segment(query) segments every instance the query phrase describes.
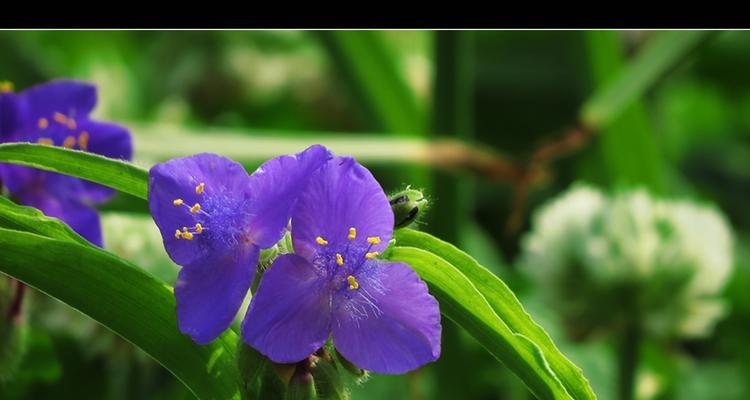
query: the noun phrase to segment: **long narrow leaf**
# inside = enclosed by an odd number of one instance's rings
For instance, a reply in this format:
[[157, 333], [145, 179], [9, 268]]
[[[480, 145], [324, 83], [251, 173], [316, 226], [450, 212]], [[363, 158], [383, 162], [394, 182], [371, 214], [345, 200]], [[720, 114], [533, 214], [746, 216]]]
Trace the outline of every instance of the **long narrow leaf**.
[[96, 154], [57, 147], [25, 143], [6, 143], [0, 145], [0, 162], [6, 162], [28, 166], [83, 178], [98, 183], [112, 187], [116, 190], [142, 198], [146, 198], [148, 175], [147, 171], [132, 164], [107, 158]]
[[[175, 301], [171, 288], [136, 266], [109, 253], [76, 239], [76, 235], [56, 219], [46, 217], [37, 211], [24, 207], [12, 205], [3, 200], [0, 204], [0, 271], [58, 299], [87, 315], [140, 348], [171, 372], [200, 399], [229, 399], [239, 397], [239, 381], [234, 354], [238, 341], [237, 335], [229, 331], [209, 345], [199, 346], [178, 331], [175, 310]], [[30, 231], [16, 230], [9, 227]]]
[[524, 336], [538, 345], [542, 353], [552, 369], [570, 394], [577, 399], [592, 399], [596, 397], [581, 370], [563, 355], [554, 344], [549, 336], [539, 325], [535, 323], [506, 284], [491, 272], [477, 263], [473, 258], [452, 245], [428, 234], [407, 229], [396, 230], [396, 246], [414, 247], [426, 250], [440, 257], [457, 269], [472, 283], [494, 311], [513, 332]]
[[572, 399], [558, 378], [550, 368], [538, 346], [525, 336], [513, 332], [497, 315], [472, 283], [452, 265], [443, 259], [427, 251], [418, 248], [397, 246], [388, 257], [393, 260], [408, 263], [427, 282], [431, 292], [439, 301], [442, 313], [467, 331], [494, 356], [506, 365], [523, 380], [532, 392], [540, 399]]
[[684, 60], [686, 56], [712, 33], [710, 31], [665, 31], [657, 33], [645, 46], [633, 61], [624, 68], [617, 78], [597, 92], [584, 104], [581, 114], [581, 120], [590, 127], [601, 128], [613, 119], [635, 99], [642, 96], [644, 92], [650, 88], [668, 71], [672, 69]]

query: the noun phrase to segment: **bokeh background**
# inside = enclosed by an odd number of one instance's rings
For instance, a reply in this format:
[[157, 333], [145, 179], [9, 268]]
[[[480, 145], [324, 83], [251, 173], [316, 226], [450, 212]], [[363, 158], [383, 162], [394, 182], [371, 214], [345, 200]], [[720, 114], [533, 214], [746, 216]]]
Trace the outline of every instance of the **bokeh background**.
[[[13, 82], [17, 90], [60, 76], [96, 82], [100, 92], [95, 116], [127, 125], [135, 137], [135, 163], [145, 166], [174, 157], [206, 151], [222, 153], [244, 163], [250, 170], [273, 155], [298, 151], [311, 143], [322, 142], [340, 153], [352, 153], [372, 169], [388, 193], [410, 186], [423, 190], [432, 205], [419, 222], [419, 227], [459, 246], [501, 277], [517, 294], [526, 308], [584, 373], [601, 399], [750, 399], [750, 209], [750, 32], [550, 31], [344, 31], [63, 31], [4, 31], [0, 33], [0, 79]], [[603, 316], [618, 308], [618, 298], [580, 287], [569, 294], [600, 313], [587, 314], [574, 324], [594, 325], [596, 334], [575, 335], [568, 317], [543, 288], [560, 274], [534, 274], [525, 241], [541, 228], [535, 225], [535, 215], [578, 181], [610, 194], [639, 189], [649, 196], [709, 205], [728, 226], [731, 272], [714, 296], [723, 309], [699, 335], [642, 333], [628, 337], [628, 324], [604, 324]], [[193, 397], [175, 378], [139, 350], [82, 315], [43, 294], [32, 292], [25, 301], [26, 322], [23, 347], [6, 341], [0, 360], [0, 399], [188, 399]], [[521, 382], [450, 321], [444, 320], [443, 353], [439, 362], [404, 376], [372, 376], [364, 385], [352, 388], [352, 399], [532, 399]], [[120, 195], [102, 208], [106, 248], [140, 265], [172, 284], [178, 271], [166, 256], [143, 201]], [[671, 57], [667, 67], [613, 117], [595, 124], [585, 118], [584, 105], [637, 60], [645, 58]], [[669, 55], [669, 42], [656, 52], [647, 49], [667, 33], [676, 47], [689, 40], [688, 50]], [[654, 295], [664, 305], [678, 302], [674, 290], [657, 290]], [[662, 278], [649, 276], [634, 290], [634, 299]], [[695, 223], [696, 247], [712, 246], [699, 235], [712, 233]], [[550, 257], [568, 257], [553, 246], [541, 250]], [[639, 326], [639, 315], [629, 315], [629, 322]], [[640, 249], [637, 236], [624, 239]], [[623, 92], [640, 84], [623, 82]], [[566, 280], [551, 284], [570, 287]]]

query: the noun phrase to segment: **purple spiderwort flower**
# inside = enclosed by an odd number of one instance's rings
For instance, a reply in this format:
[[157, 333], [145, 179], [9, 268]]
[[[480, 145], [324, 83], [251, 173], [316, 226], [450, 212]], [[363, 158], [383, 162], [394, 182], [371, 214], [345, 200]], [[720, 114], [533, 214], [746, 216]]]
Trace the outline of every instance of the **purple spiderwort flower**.
[[291, 230], [295, 254], [280, 255], [264, 275], [252, 300], [242, 326], [243, 340], [274, 361], [282, 364], [300, 361], [324, 345], [330, 335], [338, 352], [358, 367], [384, 374], [400, 374], [419, 367], [438, 358], [440, 353], [441, 326], [438, 302], [428, 292], [427, 286], [409, 266], [403, 263], [382, 261], [376, 257], [385, 250], [392, 235], [394, 217], [386, 195], [371, 173], [352, 158], [338, 157], [329, 161], [316, 172], [301, 195], [293, 212]]
[[[0, 142], [30, 142], [63, 147], [96, 153], [109, 157], [129, 160], [132, 156], [132, 142], [128, 130], [115, 124], [92, 120], [89, 115], [97, 103], [96, 87], [92, 84], [69, 80], [56, 80], [34, 86], [20, 93], [13, 93], [12, 88], [8, 83], [0, 84]], [[102, 246], [102, 233], [98, 214], [92, 206], [106, 201], [114, 195], [114, 190], [98, 184], [69, 176], [17, 165], [0, 164], [0, 178], [12, 197], [22, 204], [38, 208], [47, 215], [60, 218], [79, 234], [97, 246]]]
[[315, 145], [298, 154], [282, 156], [267, 161], [249, 176], [242, 165], [219, 155], [205, 153], [173, 160], [154, 166], [149, 173], [149, 207], [154, 220], [160, 229], [166, 250], [174, 262], [182, 266], [175, 287], [179, 329], [201, 345], [216, 338], [231, 325], [253, 281], [260, 250], [271, 247], [281, 239], [287, 227], [297, 197], [308, 181], [311, 174], [331, 157], [327, 148]]

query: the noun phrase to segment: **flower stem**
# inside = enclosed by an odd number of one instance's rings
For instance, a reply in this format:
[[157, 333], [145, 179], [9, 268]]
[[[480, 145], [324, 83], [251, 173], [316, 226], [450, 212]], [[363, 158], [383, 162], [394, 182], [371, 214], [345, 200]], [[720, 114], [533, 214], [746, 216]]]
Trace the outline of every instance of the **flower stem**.
[[618, 385], [620, 400], [633, 400], [635, 393], [636, 375], [639, 357], [640, 330], [636, 322], [629, 322], [619, 339], [619, 355], [618, 375], [619, 380]]

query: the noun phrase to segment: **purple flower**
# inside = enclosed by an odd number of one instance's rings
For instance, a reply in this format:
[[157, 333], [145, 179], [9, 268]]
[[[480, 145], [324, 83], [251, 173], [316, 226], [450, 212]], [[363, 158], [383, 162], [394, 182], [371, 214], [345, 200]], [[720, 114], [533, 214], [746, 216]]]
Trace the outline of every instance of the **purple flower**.
[[200, 344], [210, 342], [230, 326], [253, 280], [260, 249], [271, 247], [281, 239], [289, 222], [292, 208], [312, 173], [332, 156], [323, 146], [313, 146], [294, 156], [281, 156], [267, 161], [250, 176], [240, 164], [218, 155], [204, 153], [159, 164], [151, 168], [149, 180], [149, 209], [162, 234], [165, 247], [173, 261], [182, 266], [175, 288], [179, 329]]
[[359, 367], [379, 373], [394, 374], [404, 373], [437, 359], [440, 353], [441, 324], [438, 303], [428, 292], [427, 286], [407, 264], [382, 261], [377, 258], [385, 249], [392, 235], [394, 217], [386, 195], [371, 173], [352, 158], [338, 157], [328, 162], [316, 172], [300, 197], [293, 212], [291, 229], [295, 253], [279, 256], [263, 277], [253, 298], [242, 326], [243, 337], [245, 341], [275, 362], [288, 363], [300, 361], [324, 345], [331, 334], [336, 349], [347, 359]]
[[[114, 124], [92, 120], [89, 116], [97, 101], [96, 86], [86, 83], [67, 80], [57, 80], [32, 87], [20, 93], [13, 93], [8, 83], [0, 85], [0, 142], [30, 142], [63, 147], [96, 153], [113, 158], [130, 159], [132, 155], [131, 137], [125, 128]], [[86, 239], [98, 246], [103, 245], [99, 217], [92, 205], [104, 202], [114, 194], [114, 190], [95, 183], [64, 175], [21, 166], [2, 164], [0, 168], [0, 178], [14, 199], [23, 204], [39, 208], [47, 215], [59, 218]]]

